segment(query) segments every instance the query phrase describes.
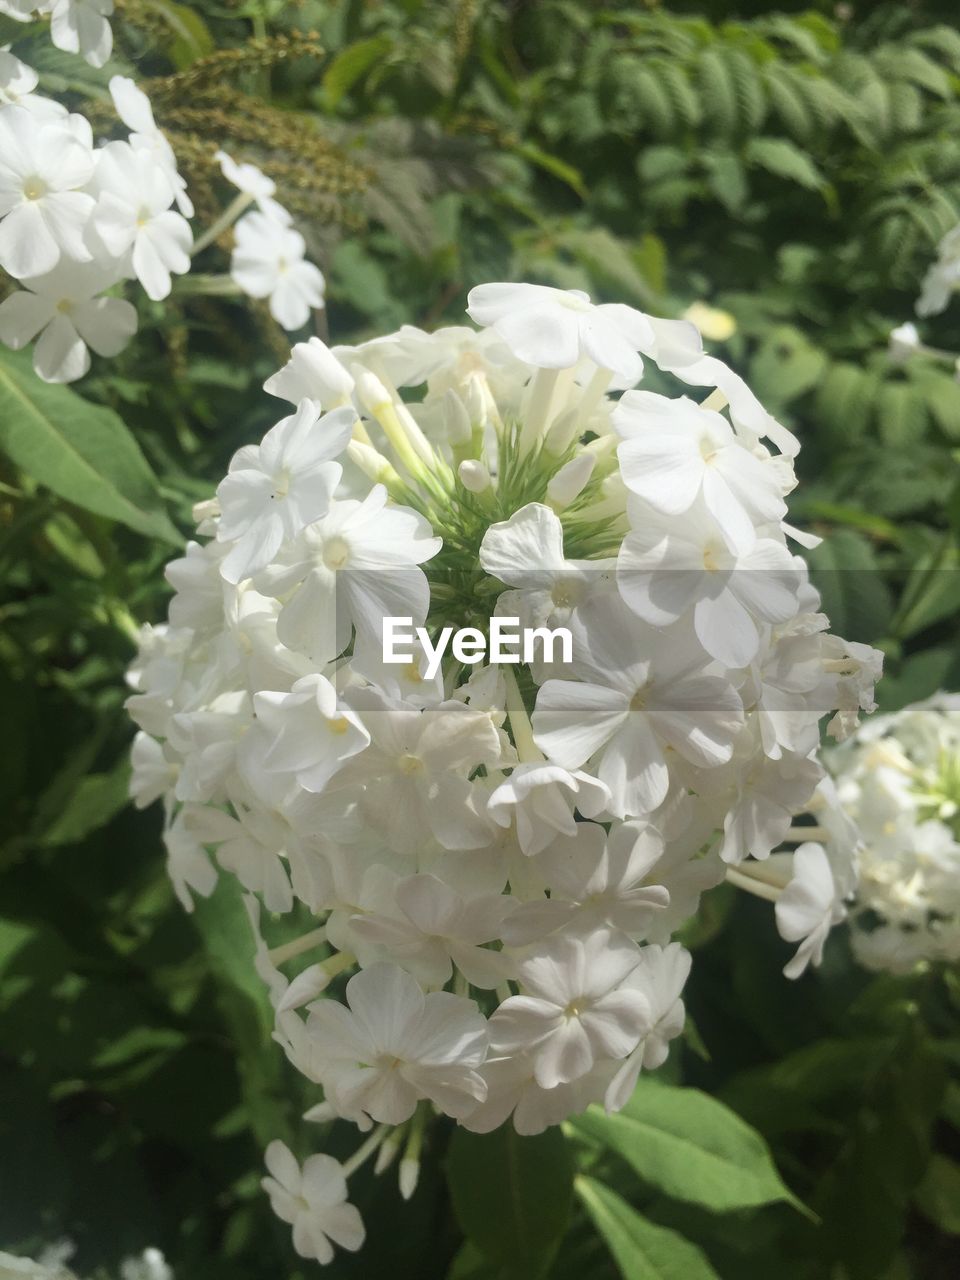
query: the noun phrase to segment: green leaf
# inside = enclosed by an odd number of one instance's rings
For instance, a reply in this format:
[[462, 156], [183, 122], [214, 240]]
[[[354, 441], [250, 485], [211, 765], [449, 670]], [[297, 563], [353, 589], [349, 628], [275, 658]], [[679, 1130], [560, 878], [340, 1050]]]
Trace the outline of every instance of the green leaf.
[[588, 194], [586, 186], [580, 172], [569, 163], [529, 142], [523, 142], [515, 148], [517, 153], [568, 185], [581, 199], [586, 199]]
[[14, 353], [0, 350], [0, 446], [19, 469], [43, 486], [75, 505], [122, 523], [143, 534], [177, 544], [183, 541], [165, 513], [156, 479], [140, 449], [124, 422], [111, 410], [92, 404], [65, 386], [46, 384], [36, 376], [25, 353]]
[[333, 60], [323, 76], [322, 85], [325, 103], [329, 111], [336, 110], [343, 98], [363, 75], [393, 48], [393, 40], [385, 34], [379, 34], [356, 42], [343, 49]]
[[456, 1216], [465, 1235], [479, 1248], [483, 1255], [517, 1280], [532, 1280], [546, 1271], [567, 1228], [573, 1192], [573, 1163], [568, 1144], [560, 1130], [554, 1127], [535, 1137], [522, 1137], [507, 1123], [490, 1134], [479, 1135], [457, 1128], [451, 1141], [447, 1158], [447, 1178]]
[[701, 1250], [676, 1232], [653, 1223], [635, 1210], [615, 1192], [599, 1181], [580, 1175], [576, 1180], [576, 1190], [596, 1226], [609, 1248], [624, 1280], [719, 1280], [718, 1275]]
[[130, 766], [125, 754], [109, 772], [91, 774], [80, 779], [61, 812], [40, 838], [39, 843], [45, 847], [76, 843], [105, 825], [127, 804]]
[[759, 137], [748, 141], [745, 154], [748, 163], [762, 168], [772, 174], [795, 182], [808, 189], [815, 190], [824, 186], [824, 178], [817, 167], [806, 153], [787, 139]]
[[831, 620], [833, 631], [851, 640], [874, 642], [886, 632], [891, 620], [892, 604], [889, 590], [884, 580], [871, 543], [856, 530], [848, 528], [832, 531], [819, 546], [806, 553], [814, 583], [823, 598], [823, 610]]
[[672, 1086], [641, 1080], [628, 1104], [621, 1112], [609, 1115], [595, 1105], [571, 1122], [574, 1129], [604, 1144], [624, 1158], [644, 1181], [657, 1187], [674, 1198], [701, 1205], [717, 1213], [784, 1201], [802, 1207], [780, 1178], [764, 1140], [729, 1108], [698, 1090]]
[[960, 1164], [936, 1152], [931, 1159], [925, 1175], [914, 1196], [915, 1203], [922, 1213], [942, 1231], [951, 1235], [960, 1235]]

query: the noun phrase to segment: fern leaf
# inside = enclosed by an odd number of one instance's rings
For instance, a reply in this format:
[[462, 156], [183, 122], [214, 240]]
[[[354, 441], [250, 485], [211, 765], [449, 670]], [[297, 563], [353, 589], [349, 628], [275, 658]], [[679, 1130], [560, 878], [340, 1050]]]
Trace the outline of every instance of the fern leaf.
[[712, 133], [722, 137], [731, 137], [736, 130], [738, 119], [737, 96], [732, 76], [726, 61], [716, 48], [708, 48], [699, 56], [697, 68], [705, 122]]
[[762, 77], [754, 60], [742, 49], [733, 49], [726, 53], [725, 58], [733, 83], [741, 122], [744, 127], [752, 132], [758, 130], [766, 117], [768, 109], [768, 100]]
[[804, 94], [797, 87], [793, 80], [785, 74], [785, 69], [782, 65], [767, 70], [766, 84], [771, 104], [786, 131], [801, 141], [808, 141], [813, 132], [814, 119]]
[[793, 143], [786, 139], [766, 137], [750, 139], [745, 150], [745, 157], [749, 163], [777, 176], [793, 181], [806, 188], [813, 190], [821, 188], [825, 181], [820, 171], [808, 155]]

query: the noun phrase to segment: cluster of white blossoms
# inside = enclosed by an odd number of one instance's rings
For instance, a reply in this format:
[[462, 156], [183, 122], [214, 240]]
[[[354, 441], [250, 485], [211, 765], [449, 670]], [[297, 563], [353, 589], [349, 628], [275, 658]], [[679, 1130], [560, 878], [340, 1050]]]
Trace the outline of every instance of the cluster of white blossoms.
[[306, 248], [304, 237], [293, 227], [290, 213], [275, 200], [275, 184], [255, 166], [249, 163], [238, 164], [221, 150], [217, 155], [224, 177], [241, 192], [234, 208], [242, 209], [253, 203], [257, 207], [238, 219], [234, 227], [235, 243], [230, 262], [230, 276], [243, 293], [255, 299], [268, 299], [270, 312], [276, 322], [289, 331], [300, 329], [308, 320], [312, 309], [324, 307], [325, 280], [320, 270], [305, 258]]
[[251, 164], [238, 164], [222, 151], [217, 154], [224, 177], [241, 192], [220, 218], [195, 242], [189, 223], [194, 210], [168, 140], [156, 124], [148, 97], [127, 77], [115, 76], [109, 81], [110, 96], [129, 137], [97, 146], [87, 118], [36, 92], [39, 75], [8, 50], [0, 49], [0, 267], [22, 285], [0, 303], [0, 341], [17, 350], [36, 340], [33, 356], [35, 372], [47, 382], [73, 382], [90, 368], [90, 349], [104, 357], [116, 356], [137, 332], [136, 307], [115, 293], [124, 280], [136, 279], [153, 302], [169, 297], [173, 277], [190, 271], [192, 256], [211, 243], [254, 202], [258, 207], [237, 222], [229, 272], [235, 289], [255, 299], [267, 298], [274, 319], [289, 330], [304, 326], [312, 308], [324, 306], [324, 279], [318, 268], [304, 259], [305, 245], [288, 212], [273, 199], [274, 183]]
[[[426, 1120], [437, 1111], [480, 1133], [508, 1121], [532, 1135], [595, 1102], [620, 1109], [642, 1070], [659, 1067], [685, 1022], [681, 995], [692, 959], [674, 936], [708, 888], [763, 862], [790, 835], [792, 816], [808, 809], [824, 773], [816, 758], [821, 718], [842, 738], [870, 708], [881, 655], [831, 635], [803, 562], [787, 542], [807, 540], [784, 522], [797, 444], [726, 365], [704, 353], [695, 326], [538, 285], [490, 283], [471, 291], [468, 312], [481, 328], [404, 329], [351, 348], [303, 342], [265, 388], [291, 407], [260, 443], [239, 449], [213, 499], [197, 508], [200, 539], [166, 570], [174, 591], [167, 625], [145, 627], [128, 705], [137, 725], [132, 789], [139, 805], [163, 797], [169, 873], [184, 904], [213, 891], [220, 868], [243, 884], [256, 940], [255, 962], [276, 1011], [275, 1039], [319, 1092], [310, 1119], [344, 1118], [372, 1132], [347, 1166], [317, 1155], [301, 1166], [279, 1142], [269, 1149], [266, 1186], [300, 1253], [322, 1259], [362, 1243], [363, 1226], [347, 1201], [346, 1176], [378, 1147], [380, 1167], [401, 1149], [400, 1188], [412, 1192]], [[535, 643], [526, 661], [483, 659], [493, 617], [518, 624]], [[707, 396], [703, 402], [636, 390], [646, 359]], [[805, 964], [821, 946], [822, 913], [799, 910], [789, 918]], [[388, 618], [407, 630], [404, 661], [391, 662], [382, 641]], [[549, 633], [563, 627], [573, 646], [558, 658]], [[293, 939], [277, 912], [312, 925]]]
[[865, 725], [847, 742], [826, 754], [826, 763], [834, 777], [839, 804], [860, 830], [859, 881], [851, 913], [851, 936], [855, 955], [868, 968], [907, 972], [922, 961], [955, 961], [960, 958], [960, 694], [941, 694]]
[[49, 17], [50, 35], [53, 45], [64, 52], [79, 54], [93, 67], [102, 67], [110, 56], [113, 44], [112, 31], [108, 19], [114, 10], [114, 0], [40, 0], [39, 4], [31, 0], [0, 0], [0, 13], [19, 22], [26, 23]]

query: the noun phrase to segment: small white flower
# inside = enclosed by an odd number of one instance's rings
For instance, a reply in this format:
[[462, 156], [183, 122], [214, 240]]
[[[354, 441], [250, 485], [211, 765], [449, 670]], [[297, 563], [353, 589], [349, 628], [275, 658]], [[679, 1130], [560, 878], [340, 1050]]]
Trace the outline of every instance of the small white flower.
[[251, 197], [261, 212], [280, 225], [289, 226], [292, 222], [291, 216], [285, 208], [272, 198], [276, 191], [276, 184], [256, 166], [249, 162], [239, 163], [233, 160], [229, 154], [222, 150], [218, 150], [215, 155], [225, 179], [242, 193]]
[[365, 1113], [374, 1121], [396, 1125], [409, 1119], [420, 1099], [428, 1098], [453, 1117], [467, 1113], [487, 1092], [480, 1070], [487, 1048], [487, 1027], [474, 1002], [444, 991], [425, 994], [412, 976], [394, 964], [378, 963], [351, 977], [346, 990], [347, 1007], [333, 1000], [321, 1000], [312, 1006], [307, 1027], [317, 1053], [316, 1068], [324, 1084], [346, 1116]]
[[135, 149], [147, 151], [163, 171], [171, 184], [179, 211], [186, 219], [194, 215], [194, 207], [187, 193], [185, 181], [179, 173], [175, 156], [169, 142], [161, 130], [156, 126], [150, 102], [146, 94], [129, 78], [114, 75], [108, 84], [117, 114], [131, 132], [129, 142]]
[[534, 284], [494, 283], [474, 287], [468, 296], [468, 314], [480, 324], [491, 326], [517, 357], [537, 367], [555, 369], [572, 368], [583, 356], [608, 369], [632, 383], [642, 375], [643, 363], [637, 352], [654, 346], [654, 332], [646, 315], [622, 304], [592, 304], [588, 295], [578, 290], [563, 290]]
[[114, 272], [96, 262], [80, 263], [62, 261], [54, 270], [42, 276], [29, 278], [22, 281], [28, 291], [13, 293], [0, 304], [0, 340], [13, 349], [20, 349], [39, 335], [34, 351], [34, 368], [39, 377], [48, 382], [71, 382], [83, 376], [91, 367], [88, 347], [103, 357], [116, 356], [137, 331], [137, 312], [130, 303], [120, 298], [97, 296], [116, 281]]
[[641, 1069], [654, 1070], [665, 1062], [669, 1053], [669, 1043], [682, 1032], [685, 1022], [685, 1010], [681, 995], [691, 968], [691, 956], [679, 943], [673, 942], [665, 947], [653, 945], [642, 948], [638, 965], [629, 976], [625, 985], [634, 986], [643, 993], [650, 1010], [650, 1024], [642, 1041], [624, 1062], [610, 1083], [603, 1101], [608, 1112], [623, 1109], [633, 1092]]
[[324, 307], [325, 278], [316, 266], [305, 259], [305, 242], [299, 232], [260, 212], [252, 212], [240, 219], [235, 226], [236, 245], [231, 256], [230, 275], [246, 295], [256, 299], [269, 298], [270, 312], [274, 319], [287, 330], [297, 330], [307, 323], [311, 310]]
[[305, 342], [294, 344], [289, 361], [265, 382], [264, 391], [298, 405], [303, 398], [313, 400], [325, 409], [332, 409], [349, 402], [354, 389], [354, 379], [333, 353], [319, 338], [314, 336]]
[[268, 691], [258, 692], [253, 700], [257, 719], [270, 743], [262, 762], [268, 771], [293, 774], [304, 789], [318, 793], [324, 790], [334, 775], [345, 766], [349, 759], [365, 749], [370, 741], [370, 735], [355, 712], [339, 700], [333, 685], [320, 674], [310, 674], [298, 680], [287, 694]]
[[17, 278], [39, 276], [54, 269], [64, 252], [76, 261], [89, 261], [91, 256], [83, 241], [83, 233], [95, 202], [83, 189], [94, 173], [94, 158], [90, 147], [83, 144], [63, 122], [45, 119], [18, 105], [0, 110], [0, 266]]
[[309, 1157], [301, 1167], [283, 1142], [275, 1140], [266, 1148], [265, 1161], [270, 1176], [263, 1178], [262, 1185], [269, 1195], [274, 1213], [283, 1221], [292, 1225], [294, 1247], [299, 1256], [326, 1264], [332, 1261], [334, 1254], [333, 1244], [353, 1253], [359, 1250], [365, 1241], [365, 1231], [358, 1209], [347, 1201], [347, 1185], [342, 1166], [332, 1157], [322, 1154]]
[[189, 225], [183, 217], [170, 208], [175, 192], [169, 176], [157, 163], [150, 149], [138, 149], [127, 142], [110, 142], [99, 153], [96, 174], [97, 203], [90, 224], [90, 243], [95, 251], [104, 251], [115, 259], [129, 259], [132, 270], [152, 300], [161, 300], [170, 294], [172, 273], [181, 274], [189, 271], [192, 236]]
[[639, 962], [640, 949], [626, 936], [604, 928], [581, 935], [557, 935], [546, 940], [519, 964], [518, 973], [523, 994], [505, 999], [491, 1018], [491, 1034], [502, 1049], [511, 1052], [527, 1052], [534, 1058], [534, 1078], [543, 1089], [571, 1082], [589, 1073], [598, 1058], [620, 1059], [631, 1053], [650, 1025], [650, 1008], [644, 993], [627, 987], [625, 980]]
[[39, 80], [38, 73], [9, 51], [9, 46], [0, 46], [0, 106], [21, 104], [23, 100], [31, 95]]
[[775, 913], [778, 930], [786, 941], [801, 943], [796, 954], [783, 971], [790, 978], [798, 978], [809, 964], [820, 965], [826, 939], [832, 927], [846, 917], [846, 910], [837, 889], [827, 854], [820, 844], [809, 842], [799, 846], [793, 856], [793, 873], [790, 882], [780, 895], [775, 905]]
[[326, 513], [343, 470], [334, 459], [345, 450], [357, 417], [351, 408], [340, 409], [322, 417], [315, 403], [305, 399], [294, 414], [281, 420], [268, 432], [259, 446], [246, 446], [232, 457], [229, 473], [216, 490], [222, 513], [216, 534], [218, 541], [232, 544], [220, 567], [226, 581], [236, 583], [266, 567], [278, 552], [285, 538], [290, 539]]
[[91, 66], [102, 67], [110, 56], [113, 44], [111, 27], [107, 19], [114, 11], [114, 0], [52, 0], [49, 9], [51, 21], [51, 38], [54, 45], [65, 52], [80, 54]]
[[526, 855], [538, 854], [560, 835], [574, 836], [578, 825], [574, 817], [574, 809], [587, 818], [597, 818], [606, 808], [611, 798], [609, 789], [603, 782], [580, 770], [571, 771], [546, 761], [520, 763], [492, 793], [487, 803], [487, 812], [500, 827], [507, 827], [515, 822], [520, 845]]

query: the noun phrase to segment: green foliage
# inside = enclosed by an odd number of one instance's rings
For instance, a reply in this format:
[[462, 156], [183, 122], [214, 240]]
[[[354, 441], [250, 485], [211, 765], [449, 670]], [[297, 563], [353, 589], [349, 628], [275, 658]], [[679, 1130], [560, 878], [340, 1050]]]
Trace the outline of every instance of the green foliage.
[[447, 1152], [447, 1174], [454, 1210], [465, 1235], [503, 1275], [504, 1280], [534, 1280], [547, 1272], [567, 1228], [573, 1191], [573, 1161], [567, 1142], [558, 1129], [551, 1129], [536, 1137], [521, 1137], [508, 1125], [489, 1134], [477, 1135], [458, 1128]]
[[622, 1112], [608, 1115], [595, 1106], [572, 1122], [576, 1130], [622, 1156], [641, 1179], [672, 1197], [721, 1212], [754, 1207], [779, 1200], [792, 1201], [793, 1196], [780, 1179], [762, 1139], [727, 1108], [699, 1091], [659, 1084], [643, 1080]]

